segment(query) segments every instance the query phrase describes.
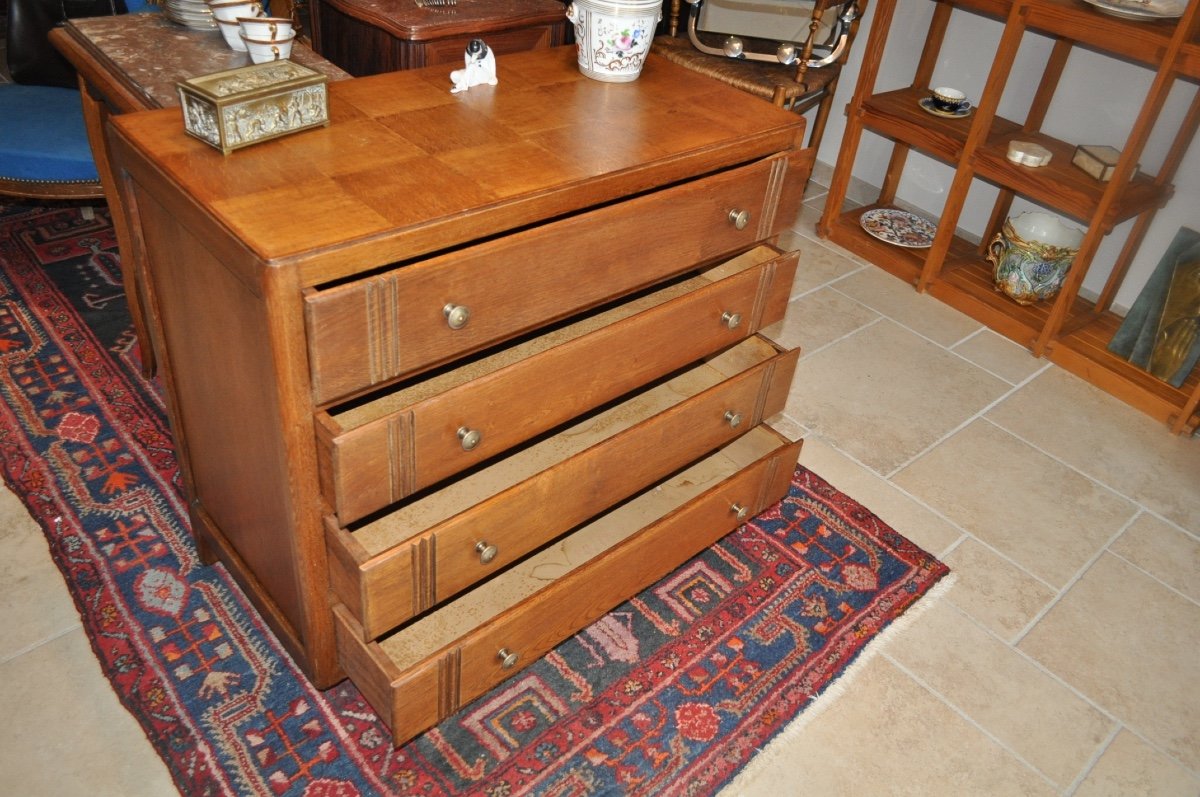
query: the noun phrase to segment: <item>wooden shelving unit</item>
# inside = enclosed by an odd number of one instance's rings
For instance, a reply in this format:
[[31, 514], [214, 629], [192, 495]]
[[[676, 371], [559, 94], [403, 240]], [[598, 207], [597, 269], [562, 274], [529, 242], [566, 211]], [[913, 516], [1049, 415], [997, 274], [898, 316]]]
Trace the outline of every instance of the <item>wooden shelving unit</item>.
[[[1170, 90], [1177, 81], [1200, 82], [1200, 0], [1191, 0], [1180, 19], [1147, 22], [1107, 16], [1081, 0], [937, 0], [925, 47], [909, 88], [876, 93], [875, 86], [897, 0], [878, 0], [856, 91], [848, 109], [848, 120], [819, 233], [1023, 345], [1167, 424], [1174, 433], [1193, 433], [1200, 424], [1200, 366], [1177, 389], [1108, 351], [1107, 346], [1122, 321], [1110, 307], [1156, 211], [1171, 199], [1173, 178], [1200, 124], [1200, 90], [1196, 93], [1157, 175], [1140, 173], [1136, 166]], [[1084, 223], [1087, 232], [1059, 296], [1045, 303], [1023, 307], [993, 288], [991, 264], [984, 259], [984, 248], [955, 236], [959, 218], [972, 184], [979, 179], [1000, 189], [983, 240], [986, 244], [1003, 223], [1017, 195]], [[1156, 75], [1127, 139], [1113, 178], [1108, 183], [1093, 179], [1070, 162], [1077, 142], [1061, 141], [1040, 131], [1070, 54], [1077, 45], [1150, 68]], [[895, 247], [869, 236], [858, 223], [865, 208], [843, 209], [861, 137], [866, 130], [890, 139], [894, 148], [875, 208], [893, 206], [909, 152], [914, 150], [952, 166], [955, 171], [932, 246], [922, 251]], [[951, 16], [955, 11], [999, 19], [1005, 26], [975, 113], [963, 120], [932, 117], [917, 106], [927, 92]], [[995, 114], [1023, 38], [1029, 30], [1051, 36], [1055, 42], [1026, 119], [1017, 122]], [[1078, 294], [1101, 241], [1116, 225], [1135, 218], [1100, 295], [1092, 302]], [[1015, 138], [1040, 143], [1052, 152], [1050, 165], [1026, 168], [1006, 160], [1007, 144]]]

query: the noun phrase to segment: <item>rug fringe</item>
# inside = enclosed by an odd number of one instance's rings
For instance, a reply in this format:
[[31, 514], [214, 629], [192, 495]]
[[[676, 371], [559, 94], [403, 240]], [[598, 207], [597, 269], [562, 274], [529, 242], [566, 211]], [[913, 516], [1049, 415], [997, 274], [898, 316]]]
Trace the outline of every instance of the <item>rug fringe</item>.
[[854, 661], [810, 703], [761, 750], [757, 753], [718, 794], [733, 797], [751, 791], [750, 786], [762, 772], [785, 762], [794, 768], [798, 763], [790, 753], [790, 742], [840, 698], [855, 677], [896, 637], [902, 634], [953, 587], [957, 579], [955, 573], [950, 572], [924, 594], [919, 600], [866, 645]]

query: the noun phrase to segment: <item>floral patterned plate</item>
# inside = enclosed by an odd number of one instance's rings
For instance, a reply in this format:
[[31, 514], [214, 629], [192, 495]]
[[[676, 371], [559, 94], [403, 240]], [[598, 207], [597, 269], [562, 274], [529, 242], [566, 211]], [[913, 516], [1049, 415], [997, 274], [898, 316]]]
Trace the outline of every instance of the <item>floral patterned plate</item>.
[[921, 216], [894, 208], [879, 208], [864, 212], [860, 218], [860, 225], [871, 235], [888, 243], [900, 246], [914, 248], [926, 248], [931, 246], [936, 232], [936, 225]]

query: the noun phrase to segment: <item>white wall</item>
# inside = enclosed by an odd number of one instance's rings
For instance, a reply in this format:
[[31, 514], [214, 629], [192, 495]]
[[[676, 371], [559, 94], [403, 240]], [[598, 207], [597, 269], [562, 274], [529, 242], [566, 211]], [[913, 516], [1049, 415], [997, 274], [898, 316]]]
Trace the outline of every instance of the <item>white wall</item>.
[[[1076, 47], [1070, 58], [1042, 130], [1067, 142], [1102, 144], [1122, 147], [1154, 77], [1154, 71]], [[1200, 148], [1193, 143], [1175, 177], [1175, 196], [1156, 215], [1117, 297], [1115, 310], [1128, 309], [1181, 225], [1200, 231]], [[985, 82], [1003, 27], [1000, 22], [955, 10], [934, 76], [934, 85], [954, 85], [976, 100]], [[875, 91], [908, 86], [923, 46], [934, 4], [928, 0], [898, 0]], [[1001, 116], [1018, 121], [1024, 119], [1053, 42], [1042, 35], [1027, 33], [998, 108]], [[910, 156], [899, 190], [899, 197], [936, 217], [941, 209], [953, 175], [952, 167], [916, 154]], [[845, 125], [844, 110], [857, 85], [860, 63], [875, 15], [870, 4], [859, 30], [852, 56], [841, 79], [818, 159], [829, 165], [836, 163]], [[1141, 158], [1142, 169], [1152, 174], [1158, 170], [1196, 89], [1196, 84], [1177, 81]], [[863, 136], [853, 175], [872, 184], [880, 185], [891, 151], [891, 142], [870, 133]], [[1092, 296], [1100, 291], [1133, 222], [1125, 222], [1103, 241], [1082, 288]], [[958, 226], [977, 235], [982, 235], [997, 192], [989, 184], [974, 182]], [[1018, 197], [1013, 213], [1037, 207]], [[1082, 221], [1065, 220], [1082, 228]]]

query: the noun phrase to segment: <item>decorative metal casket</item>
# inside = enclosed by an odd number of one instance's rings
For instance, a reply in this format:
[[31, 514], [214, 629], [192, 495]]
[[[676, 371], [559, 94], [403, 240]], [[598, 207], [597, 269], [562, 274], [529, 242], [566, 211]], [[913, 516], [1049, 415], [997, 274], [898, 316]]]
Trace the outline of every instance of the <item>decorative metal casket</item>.
[[228, 154], [232, 150], [329, 123], [325, 75], [289, 60], [277, 60], [189, 79], [178, 84], [184, 122], [186, 132]]

